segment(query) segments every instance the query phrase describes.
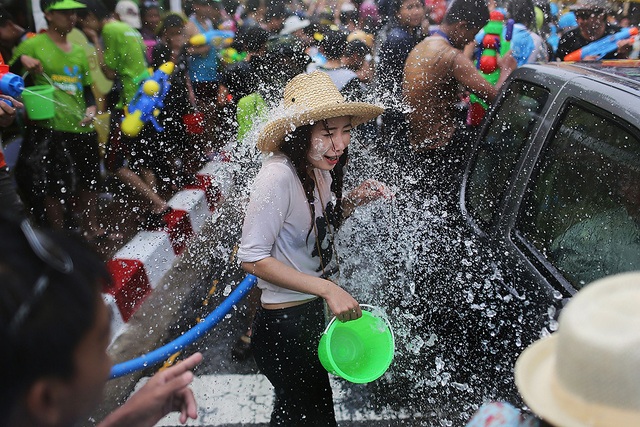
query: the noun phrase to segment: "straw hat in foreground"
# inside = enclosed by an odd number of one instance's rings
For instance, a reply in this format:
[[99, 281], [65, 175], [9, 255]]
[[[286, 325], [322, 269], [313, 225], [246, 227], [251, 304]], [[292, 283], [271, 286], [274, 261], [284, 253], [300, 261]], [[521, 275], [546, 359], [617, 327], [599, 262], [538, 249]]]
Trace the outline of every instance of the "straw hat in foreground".
[[536, 342], [523, 352], [516, 363], [515, 370], [516, 385], [525, 402], [534, 413], [553, 425], [560, 427], [623, 427], [640, 426], [640, 272], [615, 275], [595, 281], [577, 293], [560, 314], [558, 332]]
[[361, 102], [347, 102], [332, 81], [328, 74], [320, 71], [315, 71], [309, 74], [301, 74], [293, 78], [286, 86], [284, 90], [284, 105], [285, 111], [284, 116], [276, 118], [266, 123], [258, 138], [257, 146], [260, 151], [265, 152], [277, 151], [284, 141], [285, 136], [297, 127], [326, 119], [344, 116], [350, 116], [353, 127], [371, 120], [381, 114], [384, 110], [383, 108], [372, 104]]

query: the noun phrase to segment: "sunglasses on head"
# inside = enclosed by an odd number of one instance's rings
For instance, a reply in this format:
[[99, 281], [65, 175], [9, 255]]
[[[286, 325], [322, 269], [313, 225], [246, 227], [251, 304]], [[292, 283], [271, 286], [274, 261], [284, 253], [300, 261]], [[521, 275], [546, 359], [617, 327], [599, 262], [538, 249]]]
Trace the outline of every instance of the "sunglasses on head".
[[592, 18], [593, 17], [599, 17], [603, 15], [604, 15], [604, 10], [600, 9], [595, 9], [591, 10], [581, 10], [575, 11], [575, 15], [577, 19], [583, 19], [583, 20]]
[[11, 320], [9, 326], [9, 333], [16, 334], [31, 312], [34, 306], [42, 296], [48, 287], [50, 282], [49, 275], [53, 270], [63, 274], [70, 274], [73, 270], [73, 263], [70, 256], [50, 239], [40, 231], [32, 227], [28, 220], [23, 220], [20, 225], [21, 230], [31, 250], [45, 265], [44, 269], [36, 281], [30, 296], [21, 304]]

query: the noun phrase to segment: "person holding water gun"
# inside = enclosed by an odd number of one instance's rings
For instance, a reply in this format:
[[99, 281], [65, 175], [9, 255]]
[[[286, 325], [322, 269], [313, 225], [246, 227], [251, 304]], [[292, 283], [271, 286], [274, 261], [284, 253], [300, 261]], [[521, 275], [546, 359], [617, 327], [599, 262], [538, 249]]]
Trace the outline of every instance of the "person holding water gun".
[[[406, 60], [403, 83], [403, 94], [410, 110], [407, 114], [409, 129], [409, 142], [412, 150], [407, 167], [416, 169], [424, 176], [442, 176], [437, 185], [452, 197], [447, 203], [452, 201], [464, 163], [461, 158], [476, 134], [477, 128], [466, 126], [460, 113], [460, 85], [487, 102], [492, 102], [498, 95], [500, 87], [517, 65], [510, 51], [495, 60], [500, 72], [496, 85], [489, 83], [463, 51], [489, 19], [489, 11], [485, 0], [452, 0], [439, 28], [415, 47]], [[429, 185], [418, 179], [420, 186], [428, 191]], [[441, 173], [445, 168], [452, 173]]]
[[156, 171], [160, 179], [169, 178], [170, 186], [178, 187], [196, 174], [196, 170], [200, 164], [200, 158], [204, 152], [202, 134], [190, 134], [184, 120], [195, 111], [195, 100], [188, 76], [188, 65], [186, 52], [187, 42], [185, 27], [187, 21], [181, 14], [169, 13], [161, 20], [158, 30], [159, 41], [153, 49], [151, 66], [156, 70], [161, 69], [169, 62], [175, 64], [174, 69], [169, 78], [170, 85], [164, 101], [165, 108], [161, 109], [157, 119], [164, 130], [159, 131], [153, 126], [146, 126], [142, 132], [149, 136], [150, 144], [156, 147], [153, 151], [155, 155]]
[[[98, 140], [93, 124], [96, 113], [96, 104], [92, 90], [88, 59], [84, 49], [69, 42], [67, 36], [77, 23], [77, 12], [86, 6], [74, 0], [41, 0], [40, 5], [48, 24], [46, 31], [19, 44], [14, 51], [10, 64], [17, 74], [29, 73], [29, 77], [35, 85], [54, 85], [53, 99], [56, 114], [50, 119], [35, 121], [27, 126], [24, 140], [16, 167], [16, 178], [25, 202], [29, 205], [37, 220], [57, 229], [78, 226], [87, 240], [95, 243], [111, 237], [97, 219], [97, 197], [100, 178]], [[73, 224], [68, 206], [82, 213], [82, 224]]]
[[[607, 17], [609, 10], [607, 3], [603, 0], [578, 0], [575, 5], [570, 8], [575, 14], [578, 26], [564, 33], [561, 38], [558, 45], [557, 56], [560, 60], [565, 60], [565, 56], [582, 48], [606, 36], [610, 36], [620, 32], [621, 28], [608, 22]], [[616, 47], [612, 50], [602, 56], [598, 55], [580, 56], [579, 60], [616, 59], [626, 59], [629, 55], [632, 49], [633, 41], [632, 37], [616, 41]]]
[[[15, 120], [18, 109], [23, 107], [23, 104], [15, 99], [12, 95], [20, 95], [24, 85], [22, 78], [8, 71], [8, 67], [4, 62], [3, 58], [0, 55], [0, 127], [9, 127]], [[0, 212], [4, 210], [14, 214], [24, 214], [24, 207], [14, 187], [7, 163], [4, 156], [3, 147], [0, 140]]]
[[[216, 129], [219, 124], [219, 110], [216, 103], [220, 78], [219, 68], [220, 64], [219, 51], [213, 43], [205, 43], [197, 46], [192, 45], [187, 48], [189, 71], [189, 77], [192, 84], [198, 110], [205, 115], [205, 131], [212, 139], [216, 139], [218, 133]], [[186, 25], [186, 32], [188, 38], [216, 30], [221, 17], [220, 6], [220, 0], [193, 0], [192, 7], [193, 11]], [[211, 141], [216, 146], [221, 146], [225, 141]]]
[[[500, 71], [500, 76], [495, 86], [488, 82], [480, 73], [473, 62], [461, 52], [464, 48], [485, 25], [489, 19], [489, 11], [484, 0], [453, 0], [450, 5], [439, 29], [418, 44], [411, 52], [406, 61], [403, 84], [403, 94], [411, 111], [407, 114], [410, 142], [415, 153], [434, 153], [437, 149], [448, 146], [450, 142], [457, 141], [459, 146], [463, 140], [467, 141], [466, 131], [458, 120], [458, 113], [455, 106], [460, 102], [458, 90], [460, 84], [483, 99], [490, 102], [496, 98], [500, 87], [517, 64], [510, 51], [497, 59], [496, 64]], [[448, 164], [444, 158], [440, 165]]]
[[121, 127], [125, 106], [129, 105], [143, 80], [149, 76], [146, 59], [146, 47], [139, 32], [127, 24], [113, 18], [101, 0], [80, 0], [88, 7], [80, 12], [79, 19], [80, 26], [91, 42], [95, 45], [101, 69], [107, 77], [120, 83], [121, 90], [115, 92], [114, 103], [111, 107], [111, 119], [109, 137], [105, 159], [105, 165], [108, 171], [112, 173], [138, 196], [144, 205], [143, 225], [150, 230], [165, 226], [164, 217], [172, 211], [166, 201], [158, 192], [156, 186], [156, 177], [146, 164], [145, 150], [132, 150], [133, 147], [139, 147], [144, 143], [140, 137], [131, 138], [122, 133]]

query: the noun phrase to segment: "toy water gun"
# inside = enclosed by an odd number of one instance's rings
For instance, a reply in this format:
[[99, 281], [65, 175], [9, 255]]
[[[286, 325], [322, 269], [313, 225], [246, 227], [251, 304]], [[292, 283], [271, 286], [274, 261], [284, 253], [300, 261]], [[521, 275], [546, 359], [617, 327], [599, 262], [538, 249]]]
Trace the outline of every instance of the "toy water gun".
[[242, 61], [246, 58], [247, 54], [246, 52], [239, 52], [235, 49], [231, 47], [227, 47], [221, 51], [222, 62], [227, 65]]
[[[503, 38], [504, 16], [500, 11], [495, 10], [491, 12], [489, 21], [484, 28], [484, 36], [482, 41], [481, 52], [477, 60], [476, 65], [483, 77], [494, 86], [500, 78], [500, 72], [497, 63], [498, 56], [504, 56], [510, 49], [510, 43], [513, 33], [514, 20], [510, 19], [507, 22]], [[471, 95], [469, 113], [467, 119], [467, 124], [475, 126], [480, 124], [489, 105], [473, 93]]]
[[[14, 98], [18, 98], [21, 96], [25, 86], [23, 78], [20, 76], [10, 72], [9, 67], [4, 61], [3, 57], [0, 54], [0, 94], [8, 95]], [[8, 99], [2, 98], [3, 101], [10, 105], [13, 105]]]
[[204, 33], [194, 35], [190, 38], [189, 43], [194, 46], [201, 46], [207, 44], [211, 44], [218, 49], [221, 49], [229, 46], [233, 42], [234, 36], [234, 32], [226, 30], [211, 30]]
[[151, 122], [158, 132], [162, 132], [164, 128], [159, 125], [156, 119], [164, 105], [164, 99], [170, 88], [170, 77], [174, 69], [174, 62], [166, 62], [159, 67], [149, 78], [142, 83], [138, 90], [126, 109], [124, 118], [121, 125], [121, 129], [124, 134], [130, 137], [134, 137], [138, 135], [146, 123]]
[[634, 27], [623, 28], [623, 29], [615, 34], [609, 35], [588, 44], [579, 49], [568, 54], [564, 57], [564, 61], [578, 61], [582, 60], [586, 57], [594, 56], [597, 61], [609, 53], [618, 49], [617, 42], [622, 40], [631, 39], [638, 34], [638, 28]]

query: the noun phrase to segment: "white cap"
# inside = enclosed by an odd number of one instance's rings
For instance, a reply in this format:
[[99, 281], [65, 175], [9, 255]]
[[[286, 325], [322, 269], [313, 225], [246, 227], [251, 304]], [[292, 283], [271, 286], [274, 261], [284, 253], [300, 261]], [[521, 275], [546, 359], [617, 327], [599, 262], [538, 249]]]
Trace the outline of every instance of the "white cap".
[[139, 29], [141, 28], [141, 21], [140, 16], [139, 9], [138, 5], [134, 2], [130, 0], [121, 0], [116, 4], [115, 11], [119, 16], [121, 21], [129, 25], [134, 28]]
[[292, 15], [287, 18], [284, 22], [282, 30], [280, 32], [281, 35], [291, 34], [297, 30], [305, 28], [310, 25], [310, 21], [307, 19], [300, 19], [297, 15]]

